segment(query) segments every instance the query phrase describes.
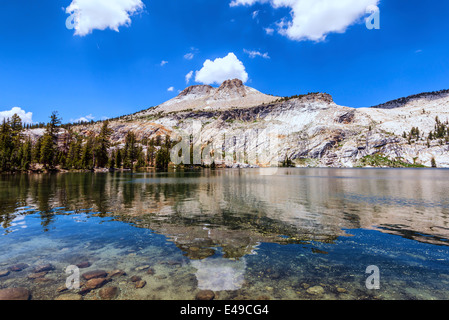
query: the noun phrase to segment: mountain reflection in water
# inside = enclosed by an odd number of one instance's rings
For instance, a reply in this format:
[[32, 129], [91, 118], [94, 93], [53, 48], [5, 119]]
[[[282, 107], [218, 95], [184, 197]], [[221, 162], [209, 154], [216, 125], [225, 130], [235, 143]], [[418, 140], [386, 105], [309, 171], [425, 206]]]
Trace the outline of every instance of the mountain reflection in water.
[[[231, 291], [242, 289], [249, 280], [245, 275], [258, 272], [249, 259], [265, 259], [266, 276], [274, 280], [289, 276], [289, 268], [278, 271], [270, 263], [280, 249], [266, 252], [268, 244], [285, 246], [285, 255], [291, 250], [291, 256], [304, 262], [312, 254], [315, 270], [326, 268], [335, 269], [343, 263], [336, 254], [341, 246], [367, 240], [364, 252], [370, 252], [369, 233], [360, 236], [359, 230], [372, 231], [438, 247], [446, 247], [449, 239], [449, 170], [401, 169], [282, 169], [268, 173], [262, 169], [241, 169], [209, 170], [162, 173], [155, 172], [135, 173], [70, 173], [46, 175], [8, 175], [0, 177], [0, 219], [4, 241], [14, 234], [24, 232], [30, 226], [27, 217], [39, 217], [42, 234], [56, 232], [63, 227], [61, 217], [71, 217], [73, 221], [81, 223], [95, 219], [121, 223], [162, 236], [174, 245], [194, 272], [200, 290]], [[121, 234], [121, 244], [104, 230], [102, 239], [118, 248], [134, 242]], [[293, 267], [297, 262], [283, 259]], [[307, 248], [307, 253], [299, 252], [299, 248]], [[388, 238], [389, 244], [394, 245], [394, 238]], [[382, 253], [393, 257], [395, 252]], [[351, 255], [347, 261], [358, 260]], [[14, 258], [14, 253], [10, 253], [9, 260]], [[326, 266], [330, 258], [333, 264]]]

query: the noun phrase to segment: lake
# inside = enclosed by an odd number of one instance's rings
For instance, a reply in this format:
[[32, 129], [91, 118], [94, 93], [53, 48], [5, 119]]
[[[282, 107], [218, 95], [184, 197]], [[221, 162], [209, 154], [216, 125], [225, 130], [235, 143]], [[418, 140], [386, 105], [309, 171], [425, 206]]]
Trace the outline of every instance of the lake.
[[[80, 275], [96, 270], [106, 271], [109, 275], [102, 287], [118, 287], [114, 299], [133, 300], [190, 300], [211, 289], [216, 300], [245, 299], [301, 300], [315, 299], [344, 300], [367, 299], [449, 299], [449, 170], [429, 169], [369, 169], [269, 168], [265, 169], [224, 169], [162, 173], [156, 172], [134, 173], [68, 173], [33, 175], [0, 175], [0, 288], [23, 287], [30, 291], [32, 299], [52, 299], [71, 293], [82, 294], [84, 300], [101, 299], [99, 287], [88, 290], [67, 287], [67, 278], [77, 273], [66, 273], [67, 267], [77, 266]], [[48, 264], [52, 266], [39, 273], [36, 267]], [[133, 275], [144, 281], [138, 287]], [[81, 277], [81, 286], [87, 281]]]

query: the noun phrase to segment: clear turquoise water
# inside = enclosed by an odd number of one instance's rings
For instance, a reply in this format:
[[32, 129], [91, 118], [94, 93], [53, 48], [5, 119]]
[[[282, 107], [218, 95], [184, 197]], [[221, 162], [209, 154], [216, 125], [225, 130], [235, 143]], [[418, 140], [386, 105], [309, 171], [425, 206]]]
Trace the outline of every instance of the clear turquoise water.
[[[33, 299], [52, 299], [74, 290], [63, 290], [67, 276], [65, 267], [88, 260], [92, 265], [79, 271], [122, 269], [127, 274], [114, 278], [104, 286], [117, 286], [121, 291], [116, 299], [193, 299], [200, 290], [214, 290], [217, 299], [447, 299], [449, 295], [449, 198], [449, 170], [389, 169], [279, 169], [274, 174], [255, 169], [229, 170], [165, 173], [70, 173], [50, 175], [0, 176], [0, 220], [1, 224], [0, 249], [0, 271], [18, 263], [26, 263], [29, 267], [0, 278], [0, 289], [20, 286], [30, 289]], [[368, 289], [366, 267], [376, 265], [380, 270], [379, 289]], [[34, 266], [50, 263], [56, 268], [42, 278], [30, 279]], [[138, 275], [148, 283], [138, 290], [130, 279], [131, 275]], [[98, 289], [83, 295], [83, 299], [100, 299]], [[147, 274], [146, 267], [153, 268], [154, 274]]]

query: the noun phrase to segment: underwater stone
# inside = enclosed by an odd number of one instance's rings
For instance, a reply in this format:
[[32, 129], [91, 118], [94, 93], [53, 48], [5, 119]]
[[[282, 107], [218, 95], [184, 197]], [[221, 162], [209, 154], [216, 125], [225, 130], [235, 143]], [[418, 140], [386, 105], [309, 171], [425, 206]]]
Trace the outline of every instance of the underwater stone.
[[86, 268], [91, 266], [91, 263], [88, 261], [84, 261], [75, 265], [79, 268]]
[[90, 271], [83, 274], [82, 277], [86, 280], [88, 280], [96, 278], [104, 278], [107, 276], [107, 272], [103, 270], [93, 270], [95, 271]]
[[140, 280], [136, 282], [135, 285], [136, 288], [142, 288], [146, 285], [146, 281], [144, 280]]
[[111, 271], [108, 273], [108, 277], [111, 278], [117, 276], [127, 275], [126, 274], [126, 272], [122, 270], [118, 269]]
[[30, 267], [26, 264], [24, 263], [20, 263], [9, 267], [8, 270], [11, 271], [17, 272], [27, 268]]
[[313, 295], [319, 295], [324, 293], [324, 288], [320, 286], [316, 286], [308, 288], [306, 292]]
[[20, 288], [13, 288], [1, 289], [0, 292], [0, 300], [29, 300], [30, 296], [30, 292], [28, 289], [19, 287]]
[[47, 271], [43, 271], [41, 272], [36, 272], [28, 275], [27, 278], [30, 279], [35, 279], [42, 278], [49, 272]]
[[196, 300], [213, 300], [215, 297], [215, 293], [213, 291], [209, 290], [203, 290], [199, 292], [198, 292], [196, 296]]
[[49, 264], [40, 265], [36, 267], [35, 266], [34, 273], [36, 273], [47, 272], [53, 270], [54, 270], [54, 269], [53, 265], [52, 265], [48, 263]]
[[82, 300], [82, 296], [78, 294], [74, 293], [66, 293], [68, 294], [63, 294], [55, 298], [54, 300], [60, 300], [71, 301]]
[[138, 275], [133, 275], [130, 279], [130, 281], [135, 282], [137, 282], [141, 280], [141, 277], [137, 276]]
[[10, 271], [6, 270], [0, 270], [0, 277], [2, 277], [6, 276], [10, 274]]
[[105, 287], [101, 289], [100, 288], [99, 294], [100, 298], [106, 300], [110, 300], [115, 298], [118, 296], [119, 292], [120, 291], [118, 287], [112, 286], [114, 287]]

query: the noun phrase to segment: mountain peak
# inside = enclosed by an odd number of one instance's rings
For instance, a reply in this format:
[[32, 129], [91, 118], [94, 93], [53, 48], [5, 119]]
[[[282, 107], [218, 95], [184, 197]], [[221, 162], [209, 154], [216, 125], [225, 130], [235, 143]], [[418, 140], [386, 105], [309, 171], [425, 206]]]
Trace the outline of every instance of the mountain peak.
[[231, 108], [239, 108], [255, 106], [271, 102], [278, 98], [270, 95], [266, 95], [253, 88], [245, 86], [241, 80], [237, 79], [231, 79], [223, 82], [218, 88], [207, 85], [196, 85], [190, 86], [185, 89], [176, 97], [156, 107], [158, 112], [173, 112], [185, 110], [221, 110]]
[[221, 99], [238, 98], [238, 97], [242, 98], [246, 96], [250, 92], [248, 91], [255, 90], [245, 86], [241, 80], [237, 79], [231, 79], [233, 80], [228, 80], [224, 81], [216, 91], [215, 95], [214, 96], [215, 99]]
[[219, 90], [228, 89], [239, 88], [244, 87], [242, 80], [236, 78], [236, 79], [229, 80], [225, 80], [218, 89]]

